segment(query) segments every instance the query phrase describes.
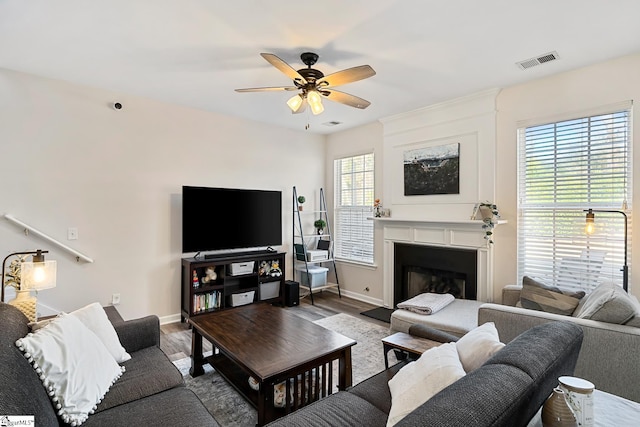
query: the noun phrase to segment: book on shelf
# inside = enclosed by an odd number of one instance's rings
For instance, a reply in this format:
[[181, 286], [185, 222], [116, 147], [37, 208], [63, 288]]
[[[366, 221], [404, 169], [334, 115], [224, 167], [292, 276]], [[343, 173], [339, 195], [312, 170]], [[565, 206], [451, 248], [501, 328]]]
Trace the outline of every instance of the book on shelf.
[[193, 308], [194, 313], [198, 313], [210, 310], [217, 309], [221, 307], [221, 291], [213, 291], [211, 292], [194, 295]]

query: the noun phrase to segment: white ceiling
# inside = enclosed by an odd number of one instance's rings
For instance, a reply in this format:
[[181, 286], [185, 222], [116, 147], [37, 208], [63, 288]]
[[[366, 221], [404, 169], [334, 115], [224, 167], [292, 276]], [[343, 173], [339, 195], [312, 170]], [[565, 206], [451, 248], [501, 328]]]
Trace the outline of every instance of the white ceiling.
[[[507, 86], [640, 51], [640, 0], [329, 0], [312, 2], [297, 0], [0, 0], [0, 67], [240, 117], [300, 130], [309, 122], [309, 132], [331, 133], [486, 89]], [[236, 93], [235, 88], [292, 85], [288, 78], [258, 55], [262, 52], [274, 53], [297, 69], [304, 67], [298, 56], [307, 50], [321, 55], [315, 67], [326, 74], [367, 63], [377, 71], [377, 76], [337, 88], [372, 102], [365, 111], [324, 100], [325, 112], [316, 117], [306, 113], [293, 116], [285, 103], [292, 92]], [[553, 51], [557, 51], [561, 59], [523, 71], [514, 63]], [[343, 124], [329, 127], [322, 124], [333, 120]]]

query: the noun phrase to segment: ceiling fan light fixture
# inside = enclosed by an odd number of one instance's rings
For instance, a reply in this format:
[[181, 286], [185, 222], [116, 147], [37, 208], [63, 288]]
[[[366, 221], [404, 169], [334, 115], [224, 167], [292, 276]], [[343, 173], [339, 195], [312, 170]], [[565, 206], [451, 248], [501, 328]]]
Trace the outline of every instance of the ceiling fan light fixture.
[[299, 110], [302, 105], [304, 100], [303, 98], [300, 94], [296, 94], [296, 95], [290, 98], [287, 102], [287, 104], [292, 111], [294, 113], [295, 113]]
[[310, 90], [307, 94], [307, 98], [308, 102], [313, 114], [317, 115], [323, 112], [324, 110], [321, 99], [320, 94], [314, 90]]
[[294, 91], [299, 92], [286, 102], [293, 114], [300, 114], [306, 111], [308, 104], [315, 116], [324, 112], [322, 97], [334, 102], [340, 103], [354, 108], [363, 109], [369, 106], [370, 102], [356, 96], [332, 89], [335, 87], [362, 80], [373, 76], [377, 73], [368, 65], [363, 65], [341, 70], [325, 76], [322, 71], [312, 68], [320, 56], [311, 52], [305, 52], [300, 55], [301, 60], [308, 67], [297, 70], [275, 55], [268, 53], [260, 53], [263, 58], [293, 81], [293, 86], [264, 87], [236, 89], [236, 92], [261, 92], [284, 91]]

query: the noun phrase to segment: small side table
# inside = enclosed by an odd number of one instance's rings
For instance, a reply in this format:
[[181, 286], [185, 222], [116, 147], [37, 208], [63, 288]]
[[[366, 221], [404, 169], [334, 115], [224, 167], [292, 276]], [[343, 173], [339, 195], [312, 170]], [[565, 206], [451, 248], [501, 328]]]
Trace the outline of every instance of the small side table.
[[388, 356], [388, 352], [391, 350], [398, 350], [407, 353], [411, 359], [415, 359], [431, 348], [438, 346], [442, 343], [414, 336], [402, 332], [398, 332], [382, 339], [385, 364], [385, 368], [389, 369]]

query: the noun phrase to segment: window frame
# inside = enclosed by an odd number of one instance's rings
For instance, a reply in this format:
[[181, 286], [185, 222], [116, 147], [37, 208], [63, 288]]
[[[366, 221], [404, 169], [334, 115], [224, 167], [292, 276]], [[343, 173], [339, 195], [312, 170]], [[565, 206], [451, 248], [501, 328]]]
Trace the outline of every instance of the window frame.
[[[334, 203], [333, 207], [335, 236], [334, 237], [334, 256], [337, 261], [373, 266], [375, 265], [374, 223], [371, 218], [375, 193], [375, 155], [373, 151], [355, 154], [334, 159]], [[350, 172], [343, 172], [342, 167], [345, 161], [354, 161], [362, 157], [363, 170], [357, 170], [352, 168]], [[351, 185], [344, 186], [344, 180], [347, 176], [351, 177]], [[356, 175], [362, 175], [361, 185], [356, 185]], [[348, 197], [352, 204], [343, 203]], [[351, 198], [344, 193], [351, 191]], [[345, 227], [351, 228], [345, 232]]]
[[[596, 222], [608, 232], [588, 237], [583, 231], [585, 223], [586, 209], [624, 211], [627, 216], [627, 265], [631, 257], [632, 190], [633, 174], [632, 103], [629, 101], [586, 111], [543, 119], [524, 121], [517, 124], [518, 153], [517, 158], [517, 209], [518, 215], [517, 238], [517, 273], [519, 282], [526, 275], [537, 277], [548, 284], [576, 290], [590, 291], [602, 281], [612, 281], [622, 285], [622, 267], [624, 263], [624, 217], [619, 214], [596, 213]], [[535, 138], [527, 139], [527, 130], [587, 120], [590, 125], [578, 127], [589, 131], [586, 136], [576, 132], [566, 132], [562, 138], [554, 134], [553, 143], [554, 175], [561, 175], [558, 165], [564, 167], [577, 162], [580, 156], [569, 157], [576, 153], [582, 153], [587, 162], [591, 163], [610, 151], [610, 161], [604, 169], [610, 174], [600, 173], [589, 165], [586, 172], [567, 173], [562, 179], [579, 178], [577, 189], [563, 194], [564, 201], [558, 202], [558, 195], [568, 184], [559, 185], [557, 176], [548, 182], [555, 202], [545, 202], [543, 197], [527, 197], [537, 179], [527, 179], [532, 153], [527, 151], [527, 140], [530, 145]], [[606, 200], [606, 190], [586, 190], [587, 198], [573, 200], [584, 185], [597, 187], [607, 176], [611, 182], [611, 192], [623, 197]], [[620, 143], [624, 145], [624, 156], [622, 160], [614, 156]], [[602, 133], [605, 137], [593, 131], [599, 127], [609, 131]], [[549, 231], [546, 236], [538, 230], [545, 226]], [[623, 120], [615, 121], [616, 115], [626, 114]], [[614, 126], [606, 127], [606, 115]], [[575, 141], [567, 141], [574, 135], [582, 135]], [[618, 129], [624, 130], [623, 137], [616, 134]], [[579, 150], [575, 149], [581, 144], [587, 147]], [[585, 149], [594, 154], [584, 155]], [[622, 169], [622, 173], [615, 172]]]

